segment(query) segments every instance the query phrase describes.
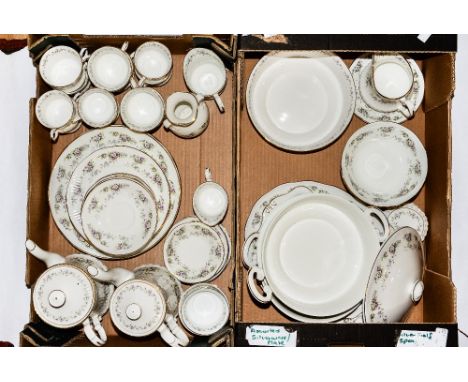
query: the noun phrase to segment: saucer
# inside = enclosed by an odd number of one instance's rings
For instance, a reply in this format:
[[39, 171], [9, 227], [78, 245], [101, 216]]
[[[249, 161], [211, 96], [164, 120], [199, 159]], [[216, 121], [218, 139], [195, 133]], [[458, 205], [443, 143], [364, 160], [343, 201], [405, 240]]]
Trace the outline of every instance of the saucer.
[[150, 192], [140, 184], [130, 179], [120, 178], [105, 180], [95, 186], [85, 198], [82, 209], [82, 223], [84, 232], [88, 240], [99, 250], [113, 257], [123, 257], [133, 254], [145, 246], [154, 234], [157, 222], [156, 204]]
[[348, 189], [357, 197], [368, 204], [381, 207], [399, 206], [414, 197], [421, 189], [425, 181], [428, 169], [427, 155], [423, 145], [416, 135], [407, 128], [392, 122], [375, 122], [359, 129], [348, 140], [342, 154], [341, 171], [343, 180]]
[[[355, 114], [364, 121], [370, 123], [380, 121], [401, 123], [408, 119], [398, 110], [399, 102], [386, 100], [379, 96], [372, 85], [372, 59], [369, 55], [365, 55], [355, 60], [350, 68], [356, 87], [356, 101]], [[422, 102], [424, 94], [424, 77], [416, 62], [412, 59], [407, 60], [413, 72], [414, 78], [414, 84], [408, 99], [410, 104], [414, 105], [414, 110], [418, 109]]]
[[187, 223], [175, 225], [169, 233], [164, 246], [164, 258], [165, 264], [169, 271], [182, 282], [188, 284], [192, 284], [207, 281], [213, 279], [224, 262], [225, 256], [225, 249], [222, 240], [215, 230], [201, 222], [187, 222]]
[[191, 332], [197, 335], [204, 336], [208, 336], [220, 330], [228, 322], [230, 309], [228, 300], [224, 293], [217, 287], [211, 284], [199, 284], [191, 287], [183, 294], [179, 308], [179, 314], [182, 324]]

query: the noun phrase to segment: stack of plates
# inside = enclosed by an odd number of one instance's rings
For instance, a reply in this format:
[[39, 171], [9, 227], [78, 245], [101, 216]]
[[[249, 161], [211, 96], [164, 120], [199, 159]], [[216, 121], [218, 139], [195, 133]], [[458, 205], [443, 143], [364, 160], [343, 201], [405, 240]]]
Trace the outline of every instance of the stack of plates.
[[151, 135], [135, 133], [120, 126], [114, 126], [101, 130], [91, 131], [79, 137], [66, 148], [58, 159], [52, 172], [49, 185], [49, 202], [54, 220], [61, 231], [74, 247], [81, 251], [103, 259], [115, 259], [132, 257], [149, 250], [163, 238], [173, 223], [179, 208], [181, 191], [179, 174], [173, 159], [164, 146]]

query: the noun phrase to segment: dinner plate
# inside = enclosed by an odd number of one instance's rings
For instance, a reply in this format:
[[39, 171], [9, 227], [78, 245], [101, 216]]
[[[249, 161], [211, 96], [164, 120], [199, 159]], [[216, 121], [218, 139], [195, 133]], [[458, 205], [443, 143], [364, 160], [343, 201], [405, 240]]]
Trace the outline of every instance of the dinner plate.
[[89, 190], [98, 180], [114, 174], [123, 174], [130, 175], [141, 180], [146, 185], [149, 187], [156, 201], [158, 222], [156, 228], [156, 232], [161, 228], [169, 211], [170, 204], [169, 187], [168, 183], [163, 171], [150, 156], [136, 149], [128, 147], [108, 147], [95, 151], [90, 155], [77, 166], [70, 179], [67, 191], [67, 208], [70, 220], [76, 230], [83, 236], [84, 234], [81, 222], [81, 210], [84, 197]]
[[320, 149], [337, 139], [347, 127], [354, 113], [356, 95], [354, 82], [348, 68], [338, 56], [330, 52], [312, 51], [280, 51], [267, 54], [257, 63], [248, 81], [246, 97], [249, 115], [256, 129], [266, 140], [276, 146], [287, 150], [300, 152]]
[[357, 197], [368, 204], [383, 207], [389, 207], [401, 205], [415, 196], [421, 189], [425, 181], [428, 169], [427, 154], [421, 142], [415, 134], [408, 129], [398, 124], [391, 122], [375, 122], [359, 129], [350, 137], [343, 151], [341, 166], [342, 178], [349, 190]]
[[97, 249], [115, 258], [124, 258], [136, 253], [145, 246], [154, 234], [157, 222], [157, 210], [155, 201], [149, 190], [136, 181], [123, 178], [112, 178], [102, 181], [89, 191], [84, 200], [82, 208], [82, 224], [85, 235], [89, 242]]
[[108, 255], [103, 254], [88, 243], [73, 226], [68, 215], [66, 195], [70, 179], [74, 170], [84, 159], [94, 152], [102, 148], [120, 146], [131, 147], [149, 155], [161, 169], [167, 178], [169, 185], [170, 204], [168, 215], [162, 227], [144, 249], [148, 250], [157, 244], [166, 234], [174, 221], [179, 209], [181, 192], [179, 173], [173, 159], [164, 146], [151, 135], [132, 132], [123, 126], [111, 126], [104, 129], [90, 131], [80, 136], [66, 147], [56, 162], [52, 171], [49, 183], [48, 198], [52, 216], [57, 226], [68, 241], [76, 248], [82, 252], [104, 259], [111, 259]]
[[266, 279], [274, 295], [290, 308], [302, 314], [320, 317], [332, 316], [350, 309], [361, 301], [364, 295], [369, 273], [379, 247], [379, 241], [368, 216], [355, 206], [343, 199], [332, 195], [306, 195], [292, 200], [276, 211], [260, 234], [259, 243], [261, 254], [261, 266], [265, 273]]

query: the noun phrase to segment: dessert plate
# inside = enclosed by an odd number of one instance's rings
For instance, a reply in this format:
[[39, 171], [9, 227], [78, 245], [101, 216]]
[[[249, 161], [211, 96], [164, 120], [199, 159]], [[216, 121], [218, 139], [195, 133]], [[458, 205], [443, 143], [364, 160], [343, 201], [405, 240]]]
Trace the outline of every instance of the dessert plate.
[[122, 258], [135, 254], [147, 244], [155, 231], [157, 220], [156, 204], [150, 192], [144, 187], [135, 181], [129, 179], [120, 178], [104, 180], [90, 190], [83, 202], [82, 215], [82, 226], [87, 239], [97, 249], [113, 257]]
[[65, 237], [76, 248], [82, 252], [104, 259], [111, 258], [97, 250], [86, 241], [73, 226], [68, 214], [66, 197], [70, 179], [75, 168], [87, 157], [94, 152], [102, 148], [120, 146], [131, 147], [149, 155], [161, 169], [168, 180], [169, 186], [170, 203], [168, 215], [162, 227], [146, 246], [145, 251], [151, 248], [163, 238], [173, 223], [179, 209], [181, 192], [179, 175], [176, 165], [171, 156], [161, 143], [152, 136], [147, 134], [135, 133], [121, 126], [113, 126], [100, 130], [93, 130], [80, 136], [65, 148], [55, 164], [50, 177], [48, 195], [50, 208], [53, 218], [59, 229]]
[[343, 151], [341, 166], [342, 177], [349, 190], [357, 197], [368, 204], [383, 207], [389, 207], [401, 205], [415, 196], [421, 189], [425, 181], [428, 168], [426, 151], [417, 136], [407, 128], [392, 122], [375, 122], [359, 129], [350, 137]]
[[370, 274], [363, 305], [365, 322], [376, 323], [387, 323], [400, 321], [408, 311], [410, 307], [421, 299], [424, 290], [423, 277], [425, 263], [424, 250], [418, 232], [412, 228], [406, 227], [393, 233], [381, 248], [375, 261]]
[[164, 223], [169, 210], [170, 202], [170, 195], [169, 186], [164, 173], [151, 157], [139, 150], [128, 147], [108, 147], [96, 151], [89, 156], [77, 166], [70, 179], [67, 194], [67, 207], [70, 220], [77, 231], [83, 236], [84, 234], [81, 219], [81, 213], [84, 197], [89, 190], [98, 180], [114, 174], [130, 175], [142, 181], [151, 191], [156, 201], [157, 209], [157, 222], [156, 232], [161, 228]]
[[347, 127], [353, 115], [356, 95], [353, 79], [347, 67], [341, 59], [333, 53], [316, 51], [280, 51], [267, 54], [256, 65], [248, 81], [246, 97], [248, 111], [253, 124], [260, 134], [270, 143], [286, 150], [301, 152], [320, 149], [337, 139]]
[[[323, 317], [332, 316], [349, 310], [362, 300], [371, 267], [379, 246], [378, 237], [370, 221], [370, 217], [355, 206], [343, 199], [332, 195], [305, 195], [291, 200], [276, 211], [260, 234], [259, 243], [261, 268], [272, 293], [290, 308], [304, 315]], [[254, 289], [252, 276], [259, 275], [259, 269], [253, 268], [249, 275], [249, 286], [255, 298], [258, 294]], [[259, 301], [265, 298], [260, 296]]]
[[164, 258], [165, 264], [169, 271], [182, 282], [188, 284], [192, 284], [207, 281], [213, 278], [223, 264], [226, 256], [223, 243], [217, 232], [210, 227], [200, 222], [187, 222], [185, 223], [176, 225], [170, 232], [165, 242], [164, 251]]
[[[373, 85], [372, 76], [372, 59], [369, 55], [365, 55], [355, 60], [350, 68], [356, 87], [356, 103], [355, 114], [364, 121], [369, 123], [381, 121], [382, 122], [389, 122], [402, 123], [408, 118], [398, 110], [399, 102], [387, 100], [379, 96]], [[408, 97], [409, 103], [413, 105], [415, 111], [419, 108], [422, 102], [424, 94], [424, 76], [414, 60], [408, 59], [408, 63], [413, 71], [414, 81], [411, 92]]]

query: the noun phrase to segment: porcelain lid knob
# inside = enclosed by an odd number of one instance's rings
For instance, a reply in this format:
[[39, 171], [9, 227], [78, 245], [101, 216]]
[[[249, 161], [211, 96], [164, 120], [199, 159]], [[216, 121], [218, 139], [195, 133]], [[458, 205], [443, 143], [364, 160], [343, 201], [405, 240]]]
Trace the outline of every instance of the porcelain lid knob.
[[129, 305], [128, 306], [126, 310], [126, 316], [131, 320], [138, 320], [141, 316], [142, 313], [141, 308], [140, 306], [134, 303], [133, 303]]
[[49, 295], [48, 300], [50, 305], [55, 308], [59, 308], [63, 306], [65, 304], [66, 300], [66, 296], [64, 292], [60, 290], [53, 290]]
[[414, 285], [412, 293], [412, 298], [413, 302], [418, 302], [421, 298], [423, 294], [424, 289], [424, 285], [423, 281], [420, 280]]

